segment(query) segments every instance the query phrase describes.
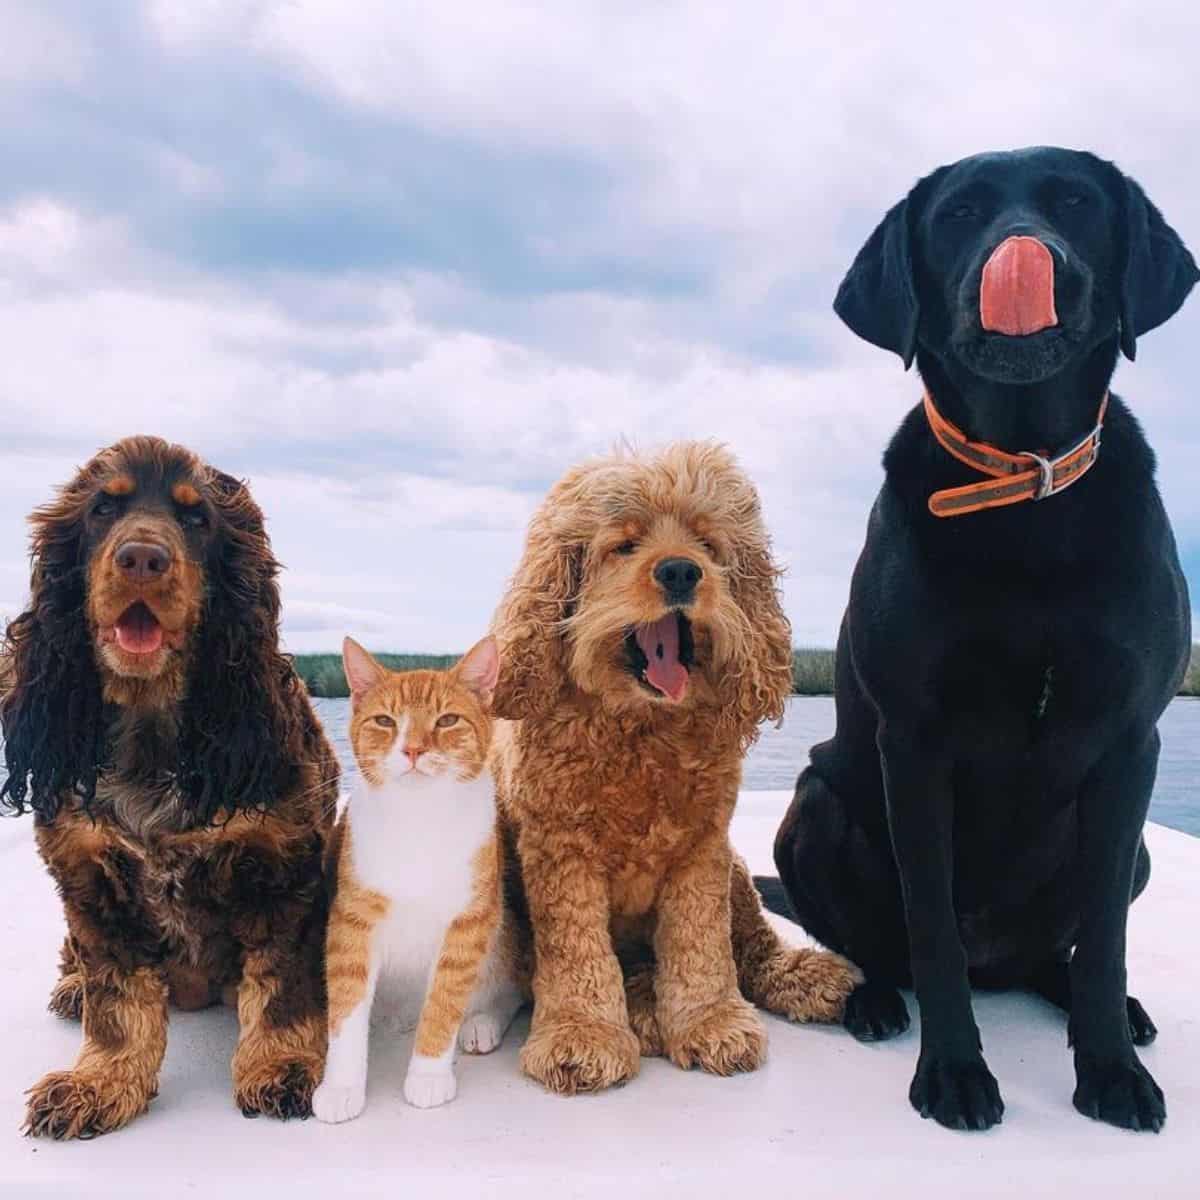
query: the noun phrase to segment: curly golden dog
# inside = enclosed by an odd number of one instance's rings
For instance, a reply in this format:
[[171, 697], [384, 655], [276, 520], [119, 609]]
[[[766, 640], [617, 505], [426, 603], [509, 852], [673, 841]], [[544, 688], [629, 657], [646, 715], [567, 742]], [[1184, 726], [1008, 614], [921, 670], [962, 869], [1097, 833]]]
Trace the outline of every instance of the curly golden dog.
[[496, 761], [498, 800], [519, 871], [508, 869], [513, 903], [532, 920], [535, 1014], [521, 1062], [527, 1073], [555, 1091], [570, 1093], [612, 1086], [637, 1074], [640, 1052], [724, 1075], [756, 1068], [764, 1059], [766, 1034], [750, 1002], [795, 1020], [838, 1020], [858, 973], [846, 961], [823, 951], [786, 948], [765, 920], [746, 868], [731, 850], [727, 832], [739, 788], [742, 758], [763, 720], [781, 717], [791, 682], [790, 626], [780, 606], [777, 579], [755, 489], [723, 448], [679, 443], [657, 457], [615, 456], [574, 468], [554, 487], [532, 520], [522, 560], [494, 624], [504, 651], [494, 710], [514, 723], [500, 727]]
[[321, 958], [327, 905], [321, 861], [336, 803], [338, 767], [290, 661], [279, 652], [277, 571], [260, 512], [244, 484], [160, 439], [137, 436], [98, 453], [50, 504], [33, 513], [31, 601], [7, 630], [0, 715], [7, 771], [0, 800], [15, 811], [34, 809], [37, 844], [62, 896], [68, 932], [51, 1008], [63, 1016], [83, 1016], [83, 1045], [73, 1069], [48, 1075], [29, 1091], [26, 1131], [56, 1137], [90, 1136], [117, 1129], [144, 1110], [154, 1096], [166, 1042], [168, 1000], [193, 1009], [235, 993], [241, 1031], [232, 1066], [235, 1100], [246, 1114], [306, 1115], [326, 1050]]

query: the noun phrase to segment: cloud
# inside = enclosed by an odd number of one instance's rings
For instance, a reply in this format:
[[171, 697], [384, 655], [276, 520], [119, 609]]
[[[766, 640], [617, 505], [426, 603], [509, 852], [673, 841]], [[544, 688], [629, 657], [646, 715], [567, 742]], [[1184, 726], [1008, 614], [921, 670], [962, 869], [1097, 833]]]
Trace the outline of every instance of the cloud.
[[[455, 650], [478, 637], [516, 560], [525, 522], [542, 492], [569, 463], [626, 438], [646, 446], [685, 436], [728, 441], [758, 481], [786, 576], [786, 598], [799, 643], [831, 644], [890, 433], [920, 389], [892, 357], [856, 341], [828, 310], [839, 277], [883, 210], [933, 165], [979, 149], [1046, 142], [1092, 147], [1137, 174], [1177, 228], [1200, 242], [1189, 47], [1200, 43], [1193, 7], [1162, 5], [1132, 34], [1124, 5], [1016, 3], [988, 12], [951, 4], [806, 8], [769, 3], [514, 5], [163, 0], [101, 11], [86, 2], [3, 6], [6, 50], [0, 76], [0, 317], [6, 336], [0, 364], [0, 603], [18, 603], [26, 570], [23, 516], [95, 448], [129, 432], [161, 432], [253, 482], [283, 562], [289, 644], [333, 650], [344, 630], [380, 649]], [[1200, 563], [1200, 492], [1190, 480], [1200, 429], [1191, 397], [1197, 301], [1118, 373], [1157, 449], [1163, 487], [1187, 561]]]

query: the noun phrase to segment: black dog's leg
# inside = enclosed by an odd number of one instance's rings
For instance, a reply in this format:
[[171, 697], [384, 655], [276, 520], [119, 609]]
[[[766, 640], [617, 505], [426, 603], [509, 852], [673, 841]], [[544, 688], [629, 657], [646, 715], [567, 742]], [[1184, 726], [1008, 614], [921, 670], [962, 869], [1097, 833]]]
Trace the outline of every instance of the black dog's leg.
[[1070, 975], [1072, 1005], [1069, 1024], [1074, 1047], [1077, 1084], [1073, 1101], [1080, 1112], [1124, 1128], [1158, 1131], [1167, 1117], [1163, 1093], [1136, 1055], [1131, 1037], [1126, 988], [1126, 928], [1141, 843], [1141, 835], [1155, 776], [1160, 742], [1156, 730], [1116, 744], [1094, 768], [1079, 793], [1080, 852], [1078, 861], [1081, 923]]
[[908, 952], [898, 882], [888, 853], [877, 854], [851, 820], [841, 797], [811, 765], [800, 775], [792, 804], [776, 836], [775, 857], [781, 880], [755, 879], [767, 908], [799, 923], [819, 942], [856, 962], [868, 978], [848, 996], [844, 1017], [845, 1028], [860, 1042], [882, 1041], [907, 1031], [911, 1022], [897, 983], [908, 984]]
[[[1046, 963], [1036, 969], [1028, 982], [1031, 990], [1068, 1014], [1071, 1010], [1071, 991], [1069, 959], [1063, 958]], [[1139, 1001], [1134, 996], [1127, 996], [1126, 1007], [1131, 1039], [1135, 1046], [1145, 1046], [1151, 1044], [1157, 1036], [1157, 1028]]]
[[958, 932], [953, 902], [951, 846], [953, 803], [950, 760], [934, 746], [922, 743], [911, 730], [898, 730], [886, 725], [880, 729], [879, 742], [890, 827], [900, 874], [908, 927], [913, 978], [922, 1020], [921, 1051], [909, 1098], [919, 1113], [953, 1129], [986, 1129], [1001, 1121], [1004, 1108], [997, 1083], [982, 1057], [979, 1033], [972, 1012], [966, 955]]

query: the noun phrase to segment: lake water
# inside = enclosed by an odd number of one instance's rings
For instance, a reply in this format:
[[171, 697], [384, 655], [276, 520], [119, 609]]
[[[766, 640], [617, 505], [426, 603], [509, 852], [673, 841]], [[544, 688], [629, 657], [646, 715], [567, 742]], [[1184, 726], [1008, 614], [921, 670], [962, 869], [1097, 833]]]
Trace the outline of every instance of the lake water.
[[[1150, 820], [1200, 837], [1200, 798], [1196, 797], [1200, 778], [1200, 698], [1179, 698], [1169, 706], [1160, 723], [1162, 745], [1156, 785], [1150, 812]], [[765, 727], [759, 740], [748, 756], [743, 775], [743, 787], [749, 790], [792, 789], [799, 770], [806, 763], [810, 746], [831, 736], [834, 726], [834, 705], [831, 697], [794, 697], [789, 701], [783, 725], [779, 729]], [[356, 773], [348, 741], [349, 700], [342, 699], [318, 699], [314, 702], [337, 751], [347, 779]]]

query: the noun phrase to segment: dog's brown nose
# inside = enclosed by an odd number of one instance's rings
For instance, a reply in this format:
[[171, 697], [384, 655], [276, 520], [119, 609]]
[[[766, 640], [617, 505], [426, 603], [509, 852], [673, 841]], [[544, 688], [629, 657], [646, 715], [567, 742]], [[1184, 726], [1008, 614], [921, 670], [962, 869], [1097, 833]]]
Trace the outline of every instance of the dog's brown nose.
[[117, 549], [115, 556], [116, 563], [121, 572], [130, 579], [140, 582], [144, 582], [158, 578], [165, 574], [172, 561], [170, 550], [163, 546], [151, 543], [130, 541], [122, 544]]
[[702, 568], [692, 560], [684, 558], [670, 558], [660, 562], [654, 569], [654, 577], [670, 600], [682, 601], [690, 598], [702, 576]]

